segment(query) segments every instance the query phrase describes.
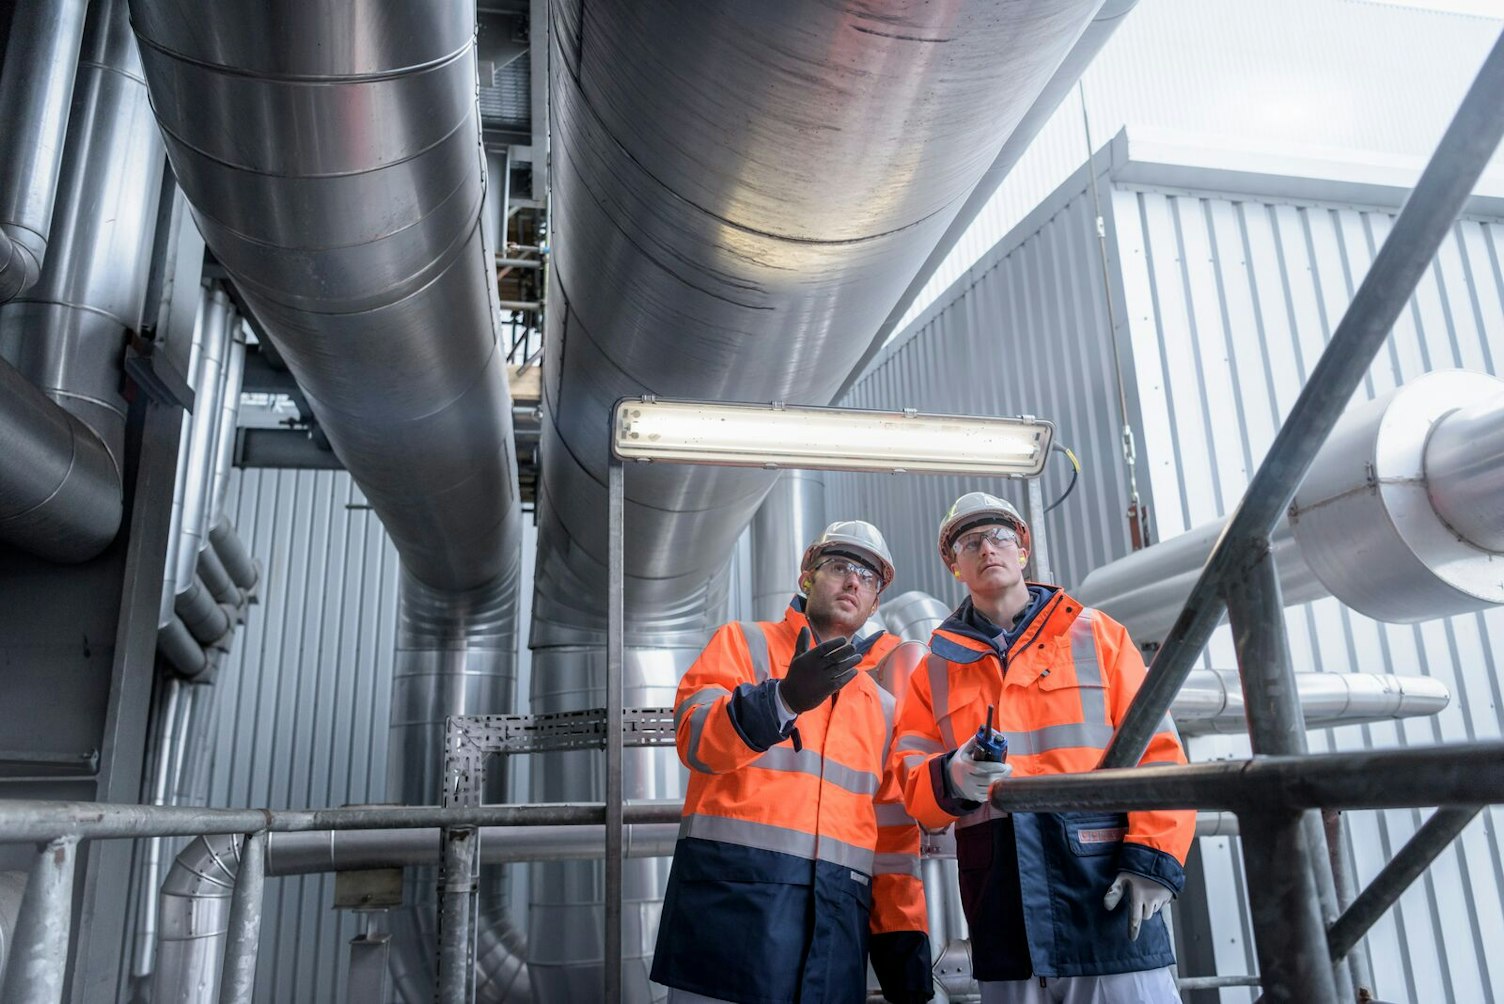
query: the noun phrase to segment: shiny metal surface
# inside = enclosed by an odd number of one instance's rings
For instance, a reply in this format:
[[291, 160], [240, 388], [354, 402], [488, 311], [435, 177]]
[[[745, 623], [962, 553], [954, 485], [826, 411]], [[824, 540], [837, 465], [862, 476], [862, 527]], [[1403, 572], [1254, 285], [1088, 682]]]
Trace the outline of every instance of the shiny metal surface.
[[[1307, 730], [1439, 714], [1450, 704], [1451, 694], [1444, 682], [1424, 676], [1336, 672], [1297, 672], [1295, 678], [1297, 695]], [[1237, 670], [1192, 670], [1170, 709], [1181, 735], [1197, 735], [1219, 733], [1241, 734], [1248, 730], [1241, 684]]]
[[[605, 563], [603, 480], [608, 406], [625, 394], [825, 404], [866, 347], [866, 341], [1099, 4], [1079, 1], [1012, 5], [911, 3], [881, 17], [854, 9], [785, 4], [689, 10], [668, 3], [554, 7], [552, 30], [553, 224], [556, 231], [544, 371], [545, 425], [534, 646], [601, 639], [603, 603], [570, 599], [601, 594]], [[627, 480], [627, 622], [670, 628], [699, 641], [715, 622], [698, 600], [774, 478], [760, 473], [635, 465]], [[666, 74], [657, 55], [667, 45], [684, 54]], [[585, 31], [610, 45], [580, 49]]]
[[231, 331], [238, 323], [234, 309], [223, 289], [215, 287], [209, 291], [203, 314], [202, 344], [194, 377], [195, 407], [185, 423], [190, 429], [187, 453], [180, 458], [180, 469], [185, 469], [182, 515], [174, 576], [174, 593], [181, 593], [190, 588], [200, 550], [206, 541], [209, 528], [209, 508], [218, 443], [217, 431], [221, 418]]
[[0, 134], [0, 303], [30, 290], [38, 280], [46, 253], [88, 0], [28, 0], [14, 5], [0, 80], [0, 107], [6, 110], [6, 127]]
[[[1161, 640], [1173, 625], [1213, 546], [1227, 525], [1226, 518], [1206, 523], [1177, 536], [1125, 556], [1091, 571], [1072, 593], [1085, 604], [1102, 610], [1126, 626], [1137, 644], [1143, 645]], [[1282, 521], [1275, 529], [1271, 539], [1285, 603], [1293, 604], [1316, 599], [1330, 594], [1306, 562], [1287, 522]]]
[[220, 605], [201, 577], [194, 574], [187, 589], [177, 595], [175, 603], [175, 611], [184, 624], [200, 643], [207, 646], [220, 641], [232, 628], [233, 622]]
[[18, 912], [10, 953], [0, 986], [0, 1004], [58, 1004], [62, 1001], [71, 939], [73, 891], [76, 872], [77, 838], [61, 837], [44, 842], [38, 847]]
[[210, 540], [230, 576], [241, 589], [249, 591], [257, 585], [259, 578], [259, 569], [227, 515], [222, 515], [210, 530]]
[[[1460, 371], [1439, 371], [1420, 376], [1389, 394], [1349, 409], [1342, 417], [1295, 496], [1290, 519], [1305, 560], [1335, 596], [1361, 613], [1379, 620], [1410, 623], [1504, 604], [1504, 578], [1500, 556], [1467, 543], [1433, 508], [1431, 498], [1450, 495], [1444, 474], [1460, 474], [1466, 487], [1457, 502], [1491, 481], [1478, 470], [1504, 463], [1504, 456], [1485, 457], [1483, 447], [1504, 445], [1504, 436], [1481, 436], [1472, 455], [1449, 449], [1439, 454], [1430, 480], [1426, 460], [1427, 439], [1437, 422], [1459, 408], [1497, 399], [1502, 382], [1496, 377]], [[1489, 524], [1488, 513], [1501, 511], [1496, 500], [1478, 512], [1465, 515], [1481, 525]]]
[[495, 338], [495, 287], [480, 225], [484, 171], [475, 101], [474, 9], [459, 3], [411, 5], [393, 0], [363, 5], [230, 3], [188, 9], [170, 0], [135, 0], [133, 18], [170, 159], [208, 242], [291, 369], [340, 458], [360, 484], [414, 576], [433, 587], [461, 590], [484, 586], [516, 561], [516, 489], [505, 373]]
[[119, 473], [100, 439], [81, 420], [56, 405], [10, 364], [0, 359], [0, 538], [53, 561], [84, 561], [96, 555], [114, 539], [123, 514]]
[[[550, 64], [553, 262], [549, 277], [538, 558], [532, 632], [534, 712], [602, 703], [606, 565], [605, 476], [609, 408], [619, 397], [646, 392], [676, 397], [827, 404], [865, 349], [877, 326], [1100, 4], [1093, 0], [997, 5], [953, 2], [907, 3], [880, 15], [842, 5], [689, 6], [666, 3], [552, 5]], [[724, 614], [726, 566], [731, 547], [775, 479], [762, 472], [634, 464], [625, 477], [627, 680], [637, 651], [683, 669]], [[535, 985], [547, 1000], [591, 995], [599, 984], [599, 950], [558, 935], [599, 928], [599, 868], [550, 865], [535, 870], [531, 926]], [[635, 863], [627, 867], [626, 956], [647, 959], [662, 878]], [[628, 788], [681, 784], [671, 756], [628, 753]], [[573, 771], [535, 767], [535, 797], [550, 799], [594, 780], [583, 763]], [[631, 971], [624, 982], [627, 1000], [649, 995], [644, 974]]]
[[121, 469], [126, 406], [121, 391], [125, 332], [140, 327], [163, 169], [161, 142], [152, 118], [124, 0], [104, 0], [89, 7], [59, 177], [49, 252], [37, 285], [0, 309], [0, 353], [64, 408], [78, 417], [101, 438], [117, 469]]
[[800, 561], [805, 544], [813, 540], [825, 523], [824, 472], [795, 470], [782, 472], [756, 512], [751, 525], [751, 586], [754, 618], [758, 620], [780, 620], [792, 594], [799, 591]]
[[[177, 557], [180, 549], [193, 437], [193, 422], [190, 414], [181, 422], [178, 456], [164, 566], [164, 582], [159, 613], [159, 627], [164, 627], [172, 620], [177, 581]], [[201, 282], [198, 287], [196, 311], [186, 361], [184, 376], [197, 397], [204, 343], [208, 327], [205, 322], [211, 300], [206, 284]], [[182, 347], [180, 342], [174, 349]]]
[[160, 931], [156, 966], [151, 978], [151, 1001], [194, 1002], [215, 1000], [219, 979], [220, 961], [228, 928], [230, 903], [239, 866], [242, 838], [238, 834], [196, 837], [175, 859], [161, 888], [159, 914]]
[[1496, 394], [1463, 406], [1440, 419], [1425, 446], [1423, 462], [1429, 498], [1437, 515], [1466, 541], [1482, 550], [1504, 554], [1504, 382], [1499, 382]]
[[221, 515], [233, 460], [237, 424], [245, 365], [246, 341], [244, 322], [236, 316], [229, 329], [224, 378], [220, 398], [220, 412], [216, 427], [217, 442], [215, 447], [208, 504], [200, 547], [200, 554], [208, 547], [208, 531]]
[[906, 641], [917, 641], [927, 645], [931, 634], [949, 615], [951, 610], [944, 602], [919, 590], [912, 590], [901, 594], [880, 605], [879, 613], [888, 631]]

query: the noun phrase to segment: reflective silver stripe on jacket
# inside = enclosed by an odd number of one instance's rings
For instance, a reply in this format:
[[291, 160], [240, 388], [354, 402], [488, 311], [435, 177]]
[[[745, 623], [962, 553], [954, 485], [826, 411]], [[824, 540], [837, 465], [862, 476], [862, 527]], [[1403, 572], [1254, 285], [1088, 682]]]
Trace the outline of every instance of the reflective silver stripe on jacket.
[[870, 849], [855, 846], [830, 837], [762, 823], [704, 814], [684, 816], [679, 833], [680, 838], [698, 838], [788, 854], [809, 860], [822, 860], [869, 875], [873, 873], [874, 852]]
[[[807, 748], [797, 751], [786, 745], [778, 745], [769, 749], [748, 765], [752, 767], [783, 772], [800, 773], [817, 778], [822, 778], [822, 756], [815, 751]], [[880, 778], [871, 772], [854, 769], [835, 762], [828, 758], [823, 758], [823, 779], [843, 789], [859, 795], [873, 796], [879, 788]]]
[[688, 696], [680, 702], [675, 711], [675, 723], [676, 729], [682, 727], [682, 720], [694, 707], [713, 702], [724, 696], [730, 696], [730, 691], [723, 687], [716, 685], [710, 685]]
[[877, 803], [875, 807], [876, 822], [879, 827], [890, 827], [914, 825], [915, 821], [901, 802], [887, 803]]
[[874, 854], [873, 875], [890, 874], [905, 875], [920, 878], [920, 863], [916, 855], [894, 852], [884, 852]]
[[912, 734], [906, 734], [898, 739], [895, 747], [899, 752], [916, 751], [928, 756], [944, 752], [946, 748], [939, 743], [926, 737]]
[[754, 622], [737, 622], [744, 637], [754, 672], [754, 679], [758, 684], [770, 679], [770, 658], [767, 637], [760, 625]]
[[1094, 611], [1088, 608], [1082, 610], [1070, 628], [1070, 642], [1082, 712], [1081, 722], [1085, 725], [1104, 723], [1111, 726], [1111, 717], [1106, 707], [1105, 690], [1093, 626]]

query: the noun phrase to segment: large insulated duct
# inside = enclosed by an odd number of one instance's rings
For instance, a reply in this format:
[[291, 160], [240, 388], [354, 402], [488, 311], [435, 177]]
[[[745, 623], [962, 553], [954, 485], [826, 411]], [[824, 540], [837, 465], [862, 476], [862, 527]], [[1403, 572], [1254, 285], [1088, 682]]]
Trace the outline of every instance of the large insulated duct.
[[[1426, 374], [1385, 395], [1350, 407], [1319, 452], [1284, 521], [1270, 538], [1286, 605], [1331, 596], [1377, 620], [1406, 623], [1469, 612], [1504, 603], [1504, 502], [1504, 382], [1497, 377], [1457, 371]], [[1094, 570], [1073, 593], [1083, 602], [1102, 609], [1124, 623], [1140, 645], [1160, 640], [1172, 625], [1227, 521], [1223, 518]]]
[[[445, 714], [511, 711], [515, 677], [515, 607], [521, 525], [509, 395], [498, 330], [494, 271], [481, 226], [485, 174], [476, 96], [474, 4], [379, 0], [358, 4], [297, 0], [132, 0], [133, 18], [168, 155], [206, 241], [230, 276], [243, 303], [286, 361], [336, 452], [382, 520], [403, 561], [401, 631], [394, 685], [389, 799], [436, 802]], [[228, 571], [241, 583], [236, 561], [220, 549]], [[428, 965], [421, 957], [403, 962], [410, 972]]]
[[[162, 170], [161, 147], [150, 112], [123, 0], [101, 0], [90, 7], [83, 35], [53, 210], [51, 246], [35, 285], [0, 309], [0, 355], [77, 422], [65, 420], [33, 399], [7, 401], [6, 437], [29, 453], [5, 451], [0, 476], [0, 526], [14, 544], [55, 560], [86, 561], [112, 540], [119, 526], [126, 404], [121, 392], [125, 332], [140, 328]], [[101, 446], [112, 471], [96, 470]], [[13, 136], [19, 123], [8, 118], [5, 133]]]
[[0, 108], [5, 110], [7, 124], [0, 136], [0, 304], [26, 292], [38, 281], [46, 253], [85, 19], [87, 0], [24, 0], [14, 5], [3, 64], [0, 68]]
[[758, 620], [781, 620], [791, 597], [797, 589], [803, 551], [825, 527], [824, 482], [822, 472], [793, 470], [781, 474], [757, 511], [751, 525], [751, 588], [754, 618]]
[[[548, 295], [539, 543], [533, 627], [533, 712], [604, 706], [607, 411], [619, 397], [647, 393], [673, 397], [828, 404], [921, 264], [1100, 6], [1099, 0], [1039, 0], [1003, 5], [977, 0], [902, 3], [877, 10], [784, 1], [760, 5], [564, 2], [552, 4], [550, 64], [553, 264]], [[678, 677], [724, 613], [726, 563], [733, 544], [776, 477], [759, 471], [634, 465], [626, 475], [626, 706], [668, 704]], [[591, 994], [599, 984], [600, 949], [565, 933], [600, 929], [600, 874], [587, 866], [547, 865], [533, 869], [533, 983], [546, 1000]], [[663, 871], [635, 865], [625, 873], [628, 998], [642, 1000]], [[544, 801], [600, 798], [602, 789], [588, 753], [534, 757], [534, 796]], [[628, 750], [626, 789], [630, 797], [674, 797], [681, 782], [670, 753]]]

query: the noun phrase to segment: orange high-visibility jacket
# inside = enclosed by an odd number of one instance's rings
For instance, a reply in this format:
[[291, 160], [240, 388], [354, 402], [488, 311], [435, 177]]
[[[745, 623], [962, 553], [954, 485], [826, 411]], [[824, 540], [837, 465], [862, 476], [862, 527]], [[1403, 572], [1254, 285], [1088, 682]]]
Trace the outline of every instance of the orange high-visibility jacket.
[[[926, 910], [919, 868], [919, 830], [903, 807], [897, 779], [885, 770], [893, 739], [894, 700], [863, 671], [837, 694], [782, 728], [774, 710], [775, 681], [785, 676], [805, 617], [798, 597], [780, 622], [726, 624], [719, 629], [679, 684], [676, 701], [676, 743], [690, 774], [679, 841], [664, 907], [653, 971], [656, 982], [728, 1000], [863, 1001], [867, 949], [869, 939], [874, 967], [892, 999], [926, 1000], [930, 985]], [[899, 646], [898, 639], [884, 634], [867, 651], [859, 668], [870, 671]]]
[[[949, 796], [945, 782], [948, 759], [984, 724], [989, 704], [996, 708], [995, 727], [1007, 738], [1014, 777], [1093, 771], [1144, 679], [1145, 665], [1124, 626], [1053, 587], [1030, 585], [1035, 607], [1004, 652], [975, 626], [969, 599], [934, 633], [926, 665], [914, 673], [898, 714], [897, 739], [891, 765], [900, 776], [908, 809], [923, 826], [938, 828], [955, 823], [963, 898], [972, 930], [999, 936], [999, 952], [1030, 955], [1000, 963], [974, 945], [974, 967], [979, 980], [1084, 975], [1141, 970], [1169, 964], [1174, 959], [1162, 924], [1146, 929], [1136, 944], [1128, 943], [1124, 910], [1108, 915], [1099, 903], [1119, 869], [1145, 875], [1178, 892], [1184, 880], [1182, 866], [1194, 834], [1194, 811], [1143, 811], [1126, 813], [1008, 814]], [[1173, 724], [1166, 715], [1140, 763], [1184, 763], [1186, 759]]]

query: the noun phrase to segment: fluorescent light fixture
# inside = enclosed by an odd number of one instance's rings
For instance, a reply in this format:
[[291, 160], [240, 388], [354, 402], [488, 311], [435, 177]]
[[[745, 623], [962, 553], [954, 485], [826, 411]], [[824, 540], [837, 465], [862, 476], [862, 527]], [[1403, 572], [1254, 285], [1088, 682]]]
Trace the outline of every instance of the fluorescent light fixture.
[[994, 418], [776, 405], [693, 402], [644, 398], [619, 400], [613, 412], [613, 452], [624, 460], [771, 468], [940, 473], [1009, 477], [1036, 477], [1045, 465], [1053, 435], [1053, 424], [1028, 417]]

